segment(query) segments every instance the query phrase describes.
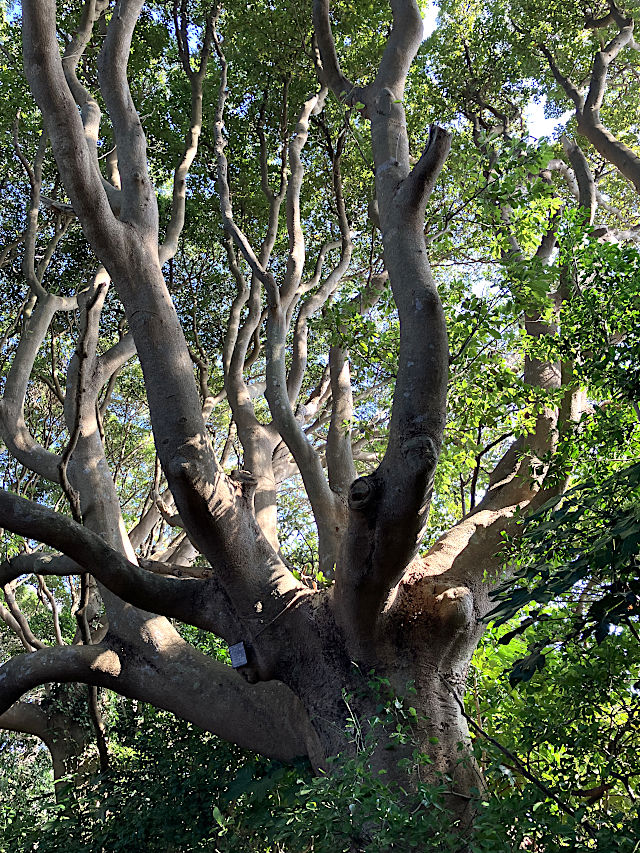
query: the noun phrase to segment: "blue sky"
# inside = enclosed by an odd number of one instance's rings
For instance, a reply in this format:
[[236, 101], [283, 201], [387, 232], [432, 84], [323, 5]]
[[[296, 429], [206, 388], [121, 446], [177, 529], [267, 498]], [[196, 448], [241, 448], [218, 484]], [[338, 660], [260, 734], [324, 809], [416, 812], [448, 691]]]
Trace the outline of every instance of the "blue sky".
[[[538, 102], [531, 102], [525, 112], [527, 123], [531, 136], [538, 138], [545, 136], [551, 138], [558, 127], [564, 126], [571, 115], [571, 111], [566, 112], [559, 118], [545, 118], [544, 113], [545, 98]], [[428, 37], [437, 27], [438, 4], [434, 0], [430, 0], [422, 6], [424, 22], [424, 37]]]

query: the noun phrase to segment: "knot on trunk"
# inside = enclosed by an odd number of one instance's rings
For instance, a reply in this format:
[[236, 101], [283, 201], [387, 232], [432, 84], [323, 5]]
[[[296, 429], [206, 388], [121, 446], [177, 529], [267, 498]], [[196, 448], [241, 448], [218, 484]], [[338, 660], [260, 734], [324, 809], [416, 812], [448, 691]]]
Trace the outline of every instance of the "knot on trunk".
[[412, 630], [430, 637], [432, 643], [439, 631], [444, 631], [443, 635], [450, 639], [453, 633], [464, 632], [474, 623], [474, 597], [469, 587], [452, 579], [448, 582], [419, 572], [411, 572], [400, 582], [395, 599], [388, 614], [404, 629], [412, 625]]
[[390, 115], [392, 110], [392, 105], [399, 102], [400, 100], [394, 92], [389, 87], [384, 87], [375, 99], [375, 104], [376, 112], [381, 115]]
[[468, 586], [458, 586], [452, 587], [447, 584], [435, 584], [433, 586], [433, 609], [441, 622], [453, 628], [461, 628], [467, 626], [473, 620], [473, 598]]
[[416, 463], [424, 471], [429, 473], [434, 472], [437, 465], [439, 454], [439, 449], [432, 437], [425, 434], [419, 434], [407, 438], [403, 441], [402, 448], [407, 459], [415, 459]]
[[235, 485], [237, 494], [245, 499], [249, 503], [253, 501], [254, 495], [257, 488], [258, 482], [257, 478], [250, 472], [245, 470], [238, 469], [231, 472], [230, 478]]
[[348, 503], [351, 510], [358, 511], [363, 511], [371, 502], [375, 494], [375, 487], [372, 478], [368, 477], [362, 477], [355, 480], [351, 485], [349, 490]]

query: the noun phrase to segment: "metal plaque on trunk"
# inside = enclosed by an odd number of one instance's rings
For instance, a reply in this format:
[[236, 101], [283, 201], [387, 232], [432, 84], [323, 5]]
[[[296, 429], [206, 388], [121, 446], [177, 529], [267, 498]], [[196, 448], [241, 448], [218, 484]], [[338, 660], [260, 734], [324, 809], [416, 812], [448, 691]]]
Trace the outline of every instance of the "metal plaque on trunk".
[[239, 642], [239, 643], [229, 646], [229, 651], [233, 668], [238, 668], [247, 664], [246, 650], [243, 642]]

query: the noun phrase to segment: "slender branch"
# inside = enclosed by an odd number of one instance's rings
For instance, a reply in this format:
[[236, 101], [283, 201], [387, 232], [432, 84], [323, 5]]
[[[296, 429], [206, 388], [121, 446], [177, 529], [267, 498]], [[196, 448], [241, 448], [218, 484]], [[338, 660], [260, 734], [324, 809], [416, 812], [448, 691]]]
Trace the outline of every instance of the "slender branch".
[[19, 626], [21, 634], [33, 649], [39, 649], [45, 647], [44, 643], [35, 636], [30, 627], [28, 620], [21, 610], [17, 602], [13, 589], [13, 585], [7, 585], [2, 588], [10, 614]]
[[272, 201], [277, 197], [283, 199], [285, 195], [288, 181], [286, 172], [287, 160], [287, 127], [288, 105], [288, 94], [291, 81], [289, 75], [283, 83], [282, 106], [280, 127], [281, 145], [279, 180], [279, 187], [277, 193], [272, 190], [269, 183], [268, 154], [266, 139], [264, 131], [264, 113], [267, 103], [267, 92], [265, 95], [259, 113], [256, 131], [259, 139], [260, 151], [259, 156], [261, 180], [261, 188], [268, 201]]
[[[341, 239], [339, 260], [321, 285], [303, 304], [298, 313], [294, 334], [292, 362], [287, 381], [287, 390], [290, 403], [293, 407], [299, 394], [307, 364], [307, 321], [321, 309], [332, 295], [336, 292], [348, 270], [353, 250], [352, 238], [343, 193], [341, 170], [341, 160], [345, 138], [345, 128], [339, 133], [335, 151], [323, 121], [317, 123], [327, 132], [327, 148], [332, 167], [332, 183], [338, 218]], [[282, 291], [284, 304], [292, 305], [301, 288], [291, 289], [285, 295], [286, 281]], [[300, 262], [304, 262], [304, 240], [298, 221]], [[316, 273], [319, 277], [323, 259], [324, 246], [316, 265]], [[291, 306], [286, 313], [284, 326], [288, 329], [291, 314]], [[296, 267], [289, 257], [288, 271]], [[301, 184], [302, 175], [300, 171], [297, 177]]]
[[289, 146], [289, 160], [291, 173], [287, 188], [287, 226], [289, 237], [289, 250], [286, 271], [280, 294], [285, 306], [289, 303], [300, 284], [306, 256], [300, 211], [300, 196], [304, 174], [301, 153], [308, 137], [310, 116], [319, 114], [323, 108], [327, 90], [322, 89], [306, 101], [300, 113], [294, 135]]
[[87, 697], [89, 713], [94, 731], [99, 756], [100, 770], [101, 774], [105, 774], [109, 771], [110, 761], [104, 719], [99, 704], [99, 698], [98, 687], [94, 685], [87, 685]]
[[64, 645], [60, 628], [58, 606], [54, 595], [49, 588], [41, 575], [37, 575], [38, 586], [43, 595], [47, 598], [51, 610], [54, 628], [54, 632], [57, 644], [61, 646]]
[[42, 170], [42, 165], [48, 141], [45, 132], [41, 134], [38, 150], [33, 168], [23, 153], [19, 141], [18, 133], [20, 112], [17, 113], [13, 129], [13, 137], [14, 149], [27, 174], [31, 188], [31, 196], [27, 216], [27, 225], [25, 233], [22, 269], [28, 284], [34, 295], [39, 298], [43, 298], [47, 293], [36, 275], [35, 266], [36, 238], [38, 230], [38, 223]]
[[[475, 731], [505, 755], [525, 778], [537, 787], [543, 794], [554, 802], [565, 813], [572, 817], [576, 816], [575, 810], [570, 807], [526, 767], [517, 756], [486, 732], [464, 709], [464, 705], [456, 690], [441, 674], [440, 676], [458, 706], [462, 715], [471, 727]], [[591, 837], [595, 837], [595, 829], [586, 821], [582, 820], [581, 824]]]
[[75, 395], [73, 417], [73, 426], [68, 444], [62, 454], [59, 466], [60, 482], [71, 509], [74, 521], [82, 524], [82, 512], [79, 493], [71, 484], [67, 475], [68, 465], [78, 443], [83, 425], [83, 397], [88, 379], [87, 368], [91, 369], [97, 343], [99, 318], [106, 294], [106, 283], [96, 277], [93, 292], [88, 296], [83, 312], [84, 327], [80, 335], [76, 351]]
[[0, 601], [0, 618], [11, 630], [19, 640], [28, 653], [29, 652], [33, 651], [35, 647], [31, 644], [25, 635], [19, 620], [14, 616], [10, 609], [5, 608], [3, 604]]
[[[118, 371], [122, 368], [127, 361], [135, 355], [136, 351], [135, 342], [131, 333], [129, 332], [122, 337], [119, 341], [97, 358], [101, 384], [110, 379], [116, 376]], [[105, 400], [109, 395], [107, 393]]]
[[[109, 6], [108, 0], [86, 0], [83, 6], [80, 23], [75, 35], [70, 39], [62, 57], [62, 66], [67, 84], [77, 104], [80, 108], [87, 146], [98, 173], [98, 142], [101, 113], [97, 102], [86, 87], [79, 80], [77, 76], [77, 67], [87, 47], [92, 35], [94, 25], [99, 19]], [[115, 195], [114, 188], [108, 185], [103, 180], [103, 186], [109, 197]]]
[[[225, 234], [224, 243], [230, 270], [236, 282], [236, 295], [231, 305], [224, 340], [222, 358], [225, 375], [228, 375], [232, 358], [234, 354], [240, 326], [242, 309], [249, 298], [249, 289], [245, 278], [240, 268], [234, 247], [233, 239], [229, 234]], [[241, 360], [244, 361], [244, 353]]]
[[186, 33], [186, 2], [181, 5], [181, 26], [177, 21], [177, 2], [174, 2], [174, 16], [179, 55], [190, 83], [191, 95], [191, 106], [190, 127], [186, 137], [184, 153], [181, 161], [175, 169], [173, 186], [171, 219], [167, 227], [164, 242], [159, 248], [160, 263], [163, 264], [176, 255], [180, 235], [184, 226], [186, 198], [186, 179], [190, 168], [197, 154], [203, 119], [203, 87], [209, 55], [218, 13], [212, 8], [207, 15], [204, 30], [203, 41], [200, 53], [200, 62], [197, 72], [191, 69], [189, 50], [189, 39]]
[[581, 112], [583, 110], [585, 101], [584, 97], [580, 92], [576, 85], [567, 77], [563, 75], [558, 66], [552, 52], [544, 45], [540, 45], [540, 49], [546, 58], [553, 75], [557, 82], [573, 102], [576, 110]]
[[333, 346], [330, 350], [329, 359], [332, 399], [331, 419], [327, 438], [326, 455], [329, 484], [332, 491], [346, 498], [350, 486], [357, 476], [354, 463], [351, 442], [351, 423], [353, 416], [353, 397], [350, 379], [349, 366], [346, 354], [340, 347]]
[[269, 304], [273, 306], [277, 305], [279, 301], [278, 289], [271, 273], [265, 269], [256, 256], [244, 232], [239, 228], [234, 220], [228, 178], [228, 162], [225, 154], [226, 142], [224, 135], [224, 112], [227, 95], [227, 62], [218, 37], [214, 30], [213, 35], [213, 42], [219, 62], [221, 75], [218, 100], [214, 124], [214, 133], [217, 168], [217, 181], [221, 212], [224, 230], [230, 234], [256, 277], [265, 287]]
[[[571, 194], [577, 202], [579, 200], [580, 192], [575, 172], [561, 159], [554, 158], [546, 165], [545, 172], [558, 172], [564, 180]], [[621, 210], [613, 205], [605, 198], [596, 185], [595, 191], [596, 195], [597, 207], [610, 214], [620, 221], [626, 221], [626, 217]], [[622, 232], [629, 235], [629, 239], [638, 239], [638, 234], [631, 232]], [[616, 231], [616, 235], [620, 232]]]
[[[28, 176], [31, 189], [29, 206], [27, 212], [27, 225], [24, 236], [24, 250], [22, 270], [29, 286], [35, 297], [44, 298], [47, 294], [42, 282], [56, 247], [66, 232], [73, 218], [73, 214], [57, 213], [53, 236], [48, 240], [41, 259], [36, 268], [36, 240], [38, 233], [39, 208], [41, 201], [42, 171], [48, 143], [47, 134], [43, 131], [41, 135], [33, 166], [29, 162], [23, 152], [18, 139], [20, 111], [14, 120], [13, 135], [14, 149]], [[77, 305], [74, 297], [58, 297], [57, 302], [60, 310], [73, 310]]]

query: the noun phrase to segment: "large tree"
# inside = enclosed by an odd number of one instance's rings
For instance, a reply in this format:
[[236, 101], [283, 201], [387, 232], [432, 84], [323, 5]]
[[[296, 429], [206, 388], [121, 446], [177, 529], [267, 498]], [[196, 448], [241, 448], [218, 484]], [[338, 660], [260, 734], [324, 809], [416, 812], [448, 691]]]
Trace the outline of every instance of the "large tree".
[[[513, 20], [513, 41], [520, 37], [525, 10], [498, 11], [456, 29], [455, 49], [432, 44], [442, 54], [437, 87], [428, 74], [407, 83], [424, 36], [415, 0], [392, 0], [389, 10], [366, 10], [366, 29], [343, 8], [333, 17], [327, 0], [285, 12], [261, 4], [250, 22], [245, 8], [96, 0], [57, 12], [54, 0], [23, 0], [22, 17], [24, 71], [42, 118], [42, 133], [30, 154], [16, 120], [13, 146], [30, 184], [24, 230], [7, 247], [3, 262], [18, 256], [26, 291], [19, 321], [6, 334], [16, 344], [0, 410], [0, 429], [17, 474], [0, 496], [0, 524], [16, 538], [0, 571], [8, 608], [0, 613], [26, 648], [0, 668], [0, 725], [24, 731], [43, 709], [37, 700], [18, 701], [32, 689], [50, 682], [82, 683], [154, 704], [242, 746], [284, 760], [307, 755], [316, 769], [354, 746], [346, 724], [355, 720], [363, 733], [376, 717], [381, 683], [416, 707], [413, 736], [428, 759], [421, 776], [447, 785], [449, 806], [463, 816], [482, 780], [472, 755], [463, 701], [467, 672], [502, 565], [504, 536], [517, 536], [521, 519], [563, 489], [571, 472], [567, 445], [583, 401], [574, 353], [559, 346], [558, 320], [579, 284], [566, 248], [555, 261], [561, 208], [575, 210], [574, 227], [592, 223], [601, 195], [585, 154], [572, 138], [554, 160], [513, 144], [513, 131], [526, 102], [517, 64], [504, 71], [481, 54], [482, 31]], [[612, 3], [607, 14], [582, 23], [600, 34], [583, 94], [542, 41], [538, 60], [575, 105], [578, 132], [636, 187], [637, 155], [601, 124], [600, 112], [609, 66], [632, 41], [633, 23]], [[489, 260], [510, 287], [508, 306], [523, 332], [496, 345], [470, 276], [465, 293], [446, 271], [439, 280], [449, 300], [462, 300], [450, 352], [444, 308], [429, 264], [430, 250], [455, 263], [480, 253], [482, 228], [495, 234]], [[35, 638], [12, 592], [18, 577], [79, 576], [76, 637], [47, 646]], [[453, 402], [462, 429], [452, 429], [442, 462], [463, 495], [458, 519], [434, 488], [446, 424], [448, 373], [466, 361], [483, 365], [500, 393], [489, 401], [459, 378]], [[427, 132], [416, 104], [427, 92], [443, 117], [464, 116], [471, 130], [458, 145], [476, 173], [458, 179], [452, 166], [443, 188], [434, 189], [451, 147], [451, 134], [433, 123]], [[398, 760], [412, 754], [378, 726], [370, 763], [394, 776], [413, 772]], [[181, 636], [178, 622], [206, 630], [234, 646], [233, 667], [200, 652]], [[372, 330], [385, 339], [355, 354], [354, 330]], [[441, 534], [422, 547], [432, 502]], [[477, 214], [465, 237], [450, 240], [469, 208]], [[482, 359], [482, 333], [494, 342], [493, 362]], [[310, 523], [317, 535], [307, 560], [302, 545]], [[26, 139], [40, 133], [37, 113], [30, 111]], [[189, 124], [182, 153], [176, 141], [179, 123]], [[96, 730], [101, 731], [95, 691], [90, 692]], [[66, 356], [69, 365], [61, 381], [55, 365]], [[143, 445], [148, 417], [154, 447]], [[406, 122], [424, 148], [416, 152]], [[186, 202], [189, 170], [195, 187]]]

